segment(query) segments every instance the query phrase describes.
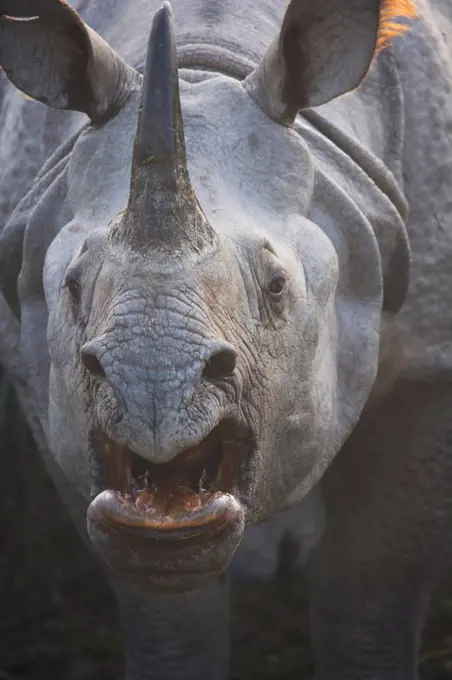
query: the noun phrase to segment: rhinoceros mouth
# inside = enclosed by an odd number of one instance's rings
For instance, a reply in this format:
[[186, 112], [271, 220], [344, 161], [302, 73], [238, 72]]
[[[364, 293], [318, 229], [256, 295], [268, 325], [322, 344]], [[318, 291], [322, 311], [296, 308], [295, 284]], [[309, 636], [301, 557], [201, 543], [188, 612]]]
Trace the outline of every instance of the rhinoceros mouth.
[[238, 421], [228, 418], [220, 422], [201, 443], [184, 451], [167, 463], [152, 463], [132, 452], [129, 448], [118, 445], [98, 429], [91, 435], [92, 447], [91, 471], [92, 483], [91, 493], [93, 498], [106, 489], [117, 491], [123, 502], [137, 511], [160, 513], [166, 517], [188, 514], [194, 516], [209, 499], [221, 492], [234, 495], [246, 504], [247, 482], [254, 442], [251, 429]]
[[[123, 555], [127, 549], [146, 555], [145, 563], [158, 562], [158, 570], [171, 570], [182, 557], [186, 566], [195, 552], [212, 553], [213, 559], [206, 559], [205, 570], [218, 571], [224, 568], [232, 555], [231, 546], [232, 534], [237, 538], [237, 546], [243, 531], [245, 508], [247, 504], [255, 446], [251, 431], [240, 422], [228, 419], [221, 422], [200, 444], [181, 453], [169, 463], [153, 464], [124, 447], [117, 445], [102, 433], [96, 431], [92, 437], [92, 501], [88, 511], [88, 521], [116, 544], [115, 553], [120, 542]], [[226, 561], [219, 558], [221, 546], [229, 544], [224, 557], [231, 553]], [[130, 562], [130, 554], [122, 561]]]

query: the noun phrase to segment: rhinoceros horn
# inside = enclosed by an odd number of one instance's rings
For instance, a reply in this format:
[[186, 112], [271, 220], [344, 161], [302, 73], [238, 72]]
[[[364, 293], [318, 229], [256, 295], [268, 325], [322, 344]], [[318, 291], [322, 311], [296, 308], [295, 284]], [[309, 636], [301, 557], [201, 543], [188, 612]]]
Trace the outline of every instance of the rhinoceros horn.
[[129, 202], [118, 231], [123, 239], [136, 248], [168, 248], [172, 250], [190, 246], [199, 249], [207, 242], [212, 240], [213, 232], [200, 207], [191, 184], [187, 166], [179, 89], [174, 21], [170, 4], [166, 1], [154, 17], [148, 45], [139, 115], [133, 153]]

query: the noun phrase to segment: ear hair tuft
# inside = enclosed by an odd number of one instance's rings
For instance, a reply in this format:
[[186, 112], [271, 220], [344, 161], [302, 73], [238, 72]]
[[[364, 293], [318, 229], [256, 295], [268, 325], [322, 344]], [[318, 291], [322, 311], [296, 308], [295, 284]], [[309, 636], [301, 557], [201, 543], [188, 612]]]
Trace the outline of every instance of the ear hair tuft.
[[395, 19], [414, 19], [417, 15], [417, 10], [412, 0], [382, 0], [380, 12], [380, 23], [377, 40], [376, 52], [377, 54], [387, 47], [393, 39], [404, 34], [410, 26]]

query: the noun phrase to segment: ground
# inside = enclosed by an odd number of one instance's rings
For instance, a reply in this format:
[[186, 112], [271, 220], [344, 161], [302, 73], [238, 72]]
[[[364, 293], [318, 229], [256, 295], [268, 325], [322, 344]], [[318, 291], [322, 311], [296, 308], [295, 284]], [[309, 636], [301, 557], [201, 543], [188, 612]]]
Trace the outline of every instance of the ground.
[[[0, 680], [119, 680], [123, 655], [120, 631], [113, 600], [85, 547], [76, 535], [45, 472], [11, 394], [0, 395], [0, 410], [3, 414], [3, 423], [0, 427], [0, 459], [2, 463], [0, 482], [0, 534], [2, 549], [0, 556], [0, 670]], [[245, 584], [235, 587], [233, 593], [233, 663], [232, 680], [303, 680], [311, 675], [306, 601], [302, 581], [283, 572], [270, 584]], [[426, 633], [421, 663], [422, 680], [452, 680], [452, 574], [435, 596]]]

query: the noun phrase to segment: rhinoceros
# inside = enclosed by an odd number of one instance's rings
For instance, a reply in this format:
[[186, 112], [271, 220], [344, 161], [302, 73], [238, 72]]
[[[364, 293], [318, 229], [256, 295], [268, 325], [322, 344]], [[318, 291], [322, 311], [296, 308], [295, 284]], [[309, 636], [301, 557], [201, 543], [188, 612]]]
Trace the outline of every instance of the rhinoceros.
[[77, 526], [104, 568], [119, 603], [127, 651], [127, 680], [224, 680], [228, 675], [229, 635], [227, 573], [245, 531], [288, 507], [302, 516], [305, 499], [315, 492], [323, 524], [308, 564], [315, 680], [414, 680], [418, 647], [430, 593], [452, 558], [452, 84], [452, 7], [444, 0], [290, 0], [173, 0], [173, 7], [145, 0], [0, 0], [0, 79], [1, 357], [49, 470]]

